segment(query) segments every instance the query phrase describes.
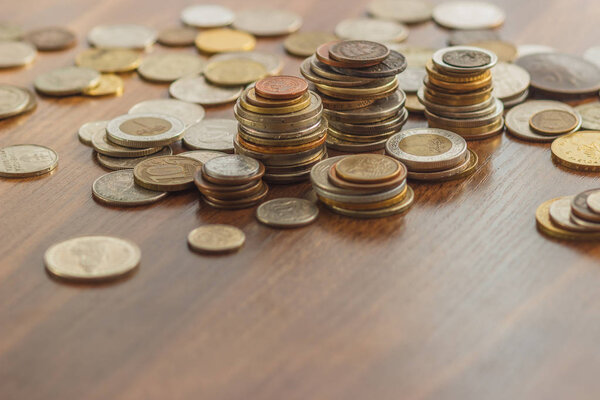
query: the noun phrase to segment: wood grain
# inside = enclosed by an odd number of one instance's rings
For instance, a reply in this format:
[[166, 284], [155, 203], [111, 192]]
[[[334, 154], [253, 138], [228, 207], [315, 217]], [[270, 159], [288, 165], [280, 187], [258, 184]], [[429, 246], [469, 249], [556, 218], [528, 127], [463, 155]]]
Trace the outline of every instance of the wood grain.
[[[140, 100], [167, 97], [167, 85], [145, 83], [134, 74], [125, 76], [125, 94], [119, 98], [41, 98], [35, 113], [0, 122], [0, 146], [32, 142], [52, 147], [61, 155], [58, 169], [50, 176], [24, 180], [0, 180], [0, 398], [4, 400], [71, 399], [437, 399], [595, 399], [600, 389], [600, 306], [600, 247], [595, 243], [574, 243], [551, 240], [535, 231], [534, 213], [538, 204], [550, 198], [571, 194], [598, 186], [598, 174], [577, 173], [552, 165], [548, 145], [526, 143], [505, 135], [470, 145], [479, 155], [481, 163], [474, 175], [462, 181], [439, 184], [415, 184], [416, 203], [407, 215], [373, 221], [352, 220], [323, 211], [316, 224], [298, 230], [275, 230], [256, 223], [253, 209], [231, 212], [216, 211], [199, 203], [196, 191], [173, 195], [156, 205], [130, 210], [101, 206], [91, 198], [91, 183], [105, 172], [94, 160], [90, 149], [77, 142], [76, 131], [82, 123], [119, 116]], [[177, 24], [180, 10], [191, 1], [127, 0], [22, 0], [2, 3], [3, 18], [33, 28], [51, 24], [70, 26], [79, 36], [79, 47], [61, 53], [42, 53], [29, 68], [0, 72], [0, 81], [30, 86], [38, 73], [70, 63], [85, 45], [85, 35], [95, 24], [131, 22], [162, 28]], [[577, 55], [598, 42], [600, 4], [593, 0], [502, 1], [496, 1], [509, 15], [501, 35], [517, 44], [540, 43]], [[143, 253], [141, 269], [127, 280], [99, 286], [63, 284], [48, 277], [41, 261], [46, 248], [57, 241], [86, 234], [117, 235], [137, 242]], [[339, 19], [364, 14], [365, 1], [230, 1], [222, 2], [236, 9], [266, 5], [289, 8], [305, 16], [304, 30], [332, 30]], [[248, 241], [240, 253], [219, 257], [200, 256], [187, 250], [186, 234], [203, 223], [231, 223], [245, 231]], [[429, 23], [413, 27], [407, 43], [443, 47], [447, 32]], [[272, 188], [269, 198], [302, 195], [310, 186], [306, 184]], [[258, 48], [283, 54], [281, 39], [259, 39]], [[232, 116], [231, 106], [209, 109], [208, 117]], [[286, 56], [285, 72], [297, 75], [299, 60]], [[422, 120], [411, 119], [410, 126], [424, 125]], [[154, 52], [171, 51], [157, 45]]]

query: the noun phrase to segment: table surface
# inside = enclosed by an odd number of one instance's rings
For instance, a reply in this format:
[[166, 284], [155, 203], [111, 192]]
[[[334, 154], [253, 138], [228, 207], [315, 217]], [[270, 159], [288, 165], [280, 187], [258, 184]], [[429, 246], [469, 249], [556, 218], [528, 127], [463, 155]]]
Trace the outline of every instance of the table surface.
[[[406, 215], [368, 221], [345, 218], [323, 210], [316, 224], [297, 230], [277, 230], [257, 224], [253, 209], [220, 212], [200, 203], [196, 190], [173, 195], [153, 206], [129, 209], [102, 206], [91, 198], [92, 181], [106, 172], [94, 160], [91, 149], [78, 142], [76, 132], [82, 123], [119, 116], [141, 100], [168, 97], [167, 85], [146, 83], [134, 74], [125, 76], [125, 94], [118, 98], [40, 98], [36, 112], [0, 122], [0, 146], [29, 142], [49, 146], [60, 154], [60, 167], [50, 176], [21, 180], [0, 180], [0, 398], [5, 399], [331, 399], [533, 399], [596, 398], [600, 387], [600, 306], [600, 247], [595, 243], [575, 243], [548, 239], [536, 231], [534, 211], [542, 201], [599, 186], [597, 175], [566, 170], [551, 163], [549, 145], [522, 142], [506, 135], [468, 145], [481, 157], [476, 173], [464, 180], [439, 184], [413, 184], [417, 201]], [[178, 24], [179, 11], [191, 1], [127, 0], [23, 0], [3, 3], [3, 17], [29, 28], [51, 25], [66, 25], [78, 33], [78, 47], [62, 52], [41, 54], [29, 68], [0, 72], [0, 82], [30, 86], [36, 74], [70, 63], [85, 46], [85, 34], [96, 24], [130, 22], [161, 28]], [[501, 36], [518, 44], [539, 43], [577, 54], [598, 43], [600, 3], [593, 0], [497, 0], [508, 14]], [[127, 279], [99, 286], [66, 284], [48, 277], [41, 262], [45, 250], [56, 241], [89, 234], [113, 235], [134, 240], [143, 250], [140, 270]], [[230, 1], [222, 2], [236, 9], [266, 5], [289, 8], [305, 16], [303, 30], [331, 30], [341, 18], [364, 15], [365, 1]], [[202, 256], [187, 250], [187, 232], [206, 223], [229, 223], [242, 229], [248, 237], [240, 252], [225, 256]], [[443, 47], [448, 33], [431, 22], [412, 27], [408, 44]], [[303, 195], [310, 185], [273, 186], [268, 198]], [[259, 39], [257, 48], [283, 54], [282, 39]], [[297, 74], [300, 60], [286, 55], [285, 73]], [[209, 110], [208, 117], [233, 116], [231, 105]], [[153, 52], [196, 50], [172, 50], [156, 45]], [[410, 126], [424, 125], [423, 120], [411, 119]]]

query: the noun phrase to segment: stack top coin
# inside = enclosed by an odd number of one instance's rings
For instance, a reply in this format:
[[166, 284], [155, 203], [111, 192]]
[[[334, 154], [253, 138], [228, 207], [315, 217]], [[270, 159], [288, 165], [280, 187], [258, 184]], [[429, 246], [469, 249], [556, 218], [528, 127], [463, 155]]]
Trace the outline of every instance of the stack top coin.
[[364, 40], [348, 40], [346, 41], [341, 41], [334, 44], [329, 48], [329, 56], [335, 60], [346, 64], [345, 66], [350, 67], [355, 66], [359, 68], [362, 67], [366, 67], [378, 64], [390, 55], [390, 51], [388, 47], [380, 43]]
[[274, 76], [262, 79], [257, 82], [255, 86], [255, 90], [258, 95], [268, 99], [281, 100], [298, 98], [308, 91], [308, 83], [303, 79], [292, 76]]
[[484, 49], [470, 46], [456, 46], [438, 50], [433, 56], [433, 61], [437, 67], [445, 71], [457, 73], [474, 73], [483, 72], [491, 68], [497, 64], [498, 58], [494, 53]]
[[203, 171], [210, 176], [217, 179], [242, 179], [251, 178], [260, 172], [260, 163], [257, 161], [249, 157], [241, 155], [230, 155], [228, 156], [218, 157], [208, 161], [203, 167]]

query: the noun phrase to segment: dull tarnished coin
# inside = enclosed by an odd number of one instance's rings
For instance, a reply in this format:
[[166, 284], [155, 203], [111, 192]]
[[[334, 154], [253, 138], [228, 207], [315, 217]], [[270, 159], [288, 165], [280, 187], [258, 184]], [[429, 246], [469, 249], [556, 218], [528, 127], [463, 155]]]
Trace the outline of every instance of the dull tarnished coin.
[[131, 169], [125, 169], [106, 174], [96, 179], [92, 186], [92, 192], [94, 197], [101, 202], [109, 205], [122, 206], [137, 206], [151, 204], [165, 197], [168, 192], [159, 192], [145, 189], [135, 184], [133, 172]]
[[153, 157], [164, 156], [173, 154], [172, 148], [169, 146], [165, 146], [159, 151], [145, 156], [137, 157], [118, 157], [108, 156], [101, 153], [97, 153], [96, 157], [99, 164], [104, 167], [111, 170], [115, 170], [132, 169], [139, 163], [149, 158]]
[[192, 75], [197, 75], [202, 73], [206, 65], [206, 61], [197, 55], [186, 53], [165, 53], [161, 54], [156, 54], [145, 57], [137, 69], [140, 76], [147, 80], [157, 82], [172, 82], [182, 77]]
[[118, 76], [114, 74], [101, 74], [99, 82], [96, 86], [91, 87], [84, 89], [82, 93], [87, 96], [105, 96], [109, 95], [120, 96], [123, 94], [124, 86], [123, 80]]
[[489, 64], [492, 60], [489, 54], [485, 53], [481, 51], [464, 49], [466, 50], [453, 50], [447, 51], [443, 54], [442, 59], [444, 62], [450, 65], [461, 68], [473, 68], [485, 66]]
[[107, 125], [109, 121], [104, 119], [103, 121], [95, 121], [86, 123], [79, 128], [78, 133], [78, 137], [81, 142], [82, 143], [88, 146], [92, 146], [92, 140], [93, 136], [99, 132], [105, 135], [105, 130]]
[[165, 46], [174, 47], [180, 47], [193, 46], [196, 37], [198, 33], [197, 29], [186, 27], [173, 27], [162, 30], [158, 34], [157, 41], [161, 44]]
[[224, 29], [212, 29], [203, 31], [199, 33], [195, 40], [195, 44], [198, 49], [199, 50], [205, 53], [216, 53], [231, 52], [248, 51], [253, 50], [256, 44], [256, 39], [251, 34], [237, 30], [222, 28]]
[[538, 133], [548, 135], [558, 135], [570, 132], [577, 128], [581, 122], [579, 116], [573, 112], [565, 110], [551, 109], [542, 110], [532, 115], [529, 121], [531, 129]]
[[582, 126], [583, 129], [594, 130], [600, 130], [600, 102], [593, 102], [591, 103], [583, 104], [574, 108], [581, 116], [583, 121]]
[[390, 42], [399, 42], [405, 40], [408, 36], [409, 29], [404, 25], [395, 21], [364, 18], [342, 20], [335, 28], [335, 34], [342, 39], [353, 40], [368, 40], [381, 43]]
[[174, 99], [154, 99], [140, 102], [133, 106], [128, 112], [130, 114], [143, 114], [154, 113], [170, 115], [179, 119], [183, 122], [186, 128], [202, 120], [205, 115], [205, 111], [203, 107], [197, 104]]
[[187, 7], [181, 11], [181, 20], [187, 25], [199, 28], [213, 28], [226, 26], [231, 24], [235, 18], [235, 14], [229, 9], [220, 5], [210, 4], [203, 4], [201, 5], [195, 5]]
[[494, 28], [502, 25], [505, 19], [505, 12], [497, 6], [493, 4], [482, 1], [452, 1], [437, 5], [433, 10], [433, 18], [435, 22], [444, 27], [451, 29], [483, 29]]
[[109, 123], [106, 129], [108, 139], [112, 142], [124, 146], [137, 148], [160, 147], [170, 144], [180, 139], [183, 135], [185, 131], [185, 124], [179, 119], [170, 115], [154, 113], [146, 113], [144, 114], [126, 114], [113, 119]]
[[276, 54], [256, 51], [246, 51], [242, 52], [230, 52], [217, 54], [208, 59], [209, 63], [234, 59], [248, 59], [262, 64], [268, 72], [268, 75], [277, 75], [282, 71], [284, 64], [282, 57]]
[[0, 42], [0, 69], [5, 68], [10, 68], [22, 66], [30, 63], [35, 59], [37, 52], [35, 48], [31, 44], [24, 42], [10, 41]]
[[528, 89], [530, 81], [529, 72], [518, 66], [513, 64], [502, 62], [500, 62], [491, 69], [493, 86], [494, 88], [492, 95], [501, 100], [509, 99], [519, 95]]
[[194, 150], [185, 152], [177, 154], [180, 156], [189, 157], [198, 161], [204, 164], [214, 158], [229, 155], [226, 153], [217, 151], [203, 150]]
[[338, 38], [331, 33], [323, 32], [297, 32], [287, 37], [284, 43], [284, 47], [289, 54], [301, 57], [308, 57], [314, 54], [319, 46], [325, 43], [334, 41]]
[[451, 46], [459, 46], [472, 45], [472, 43], [484, 41], [491, 41], [500, 40], [500, 36], [497, 30], [487, 29], [478, 29], [474, 30], [455, 30], [449, 33], [447, 44]]
[[0, 22], [0, 41], [16, 41], [21, 40], [24, 34], [23, 29], [19, 26], [6, 22]]
[[29, 144], [22, 144], [5, 147], [0, 149], [0, 176], [8, 178], [24, 178], [42, 175], [50, 172], [56, 168], [58, 164], [58, 154], [51, 149], [44, 146]]
[[241, 155], [227, 155], [229, 156], [214, 158], [203, 165], [203, 172], [210, 177], [217, 179], [230, 180], [236, 179], [236, 180], [249, 178], [258, 174], [261, 168], [259, 162], [249, 157]]
[[555, 137], [547, 135], [541, 135], [531, 130], [529, 123], [531, 116], [537, 112], [548, 109], [559, 109], [573, 112], [573, 108], [566, 104], [558, 101], [535, 100], [533, 101], [528, 101], [512, 108], [505, 116], [505, 122], [507, 130], [512, 135], [524, 140], [540, 142], [548, 142], [553, 141]]
[[116, 25], [103, 25], [94, 27], [88, 34], [87, 39], [92, 46], [99, 48], [115, 48], [138, 49], [142, 50], [148, 48], [156, 41], [157, 33], [154, 29], [139, 25], [129, 24], [120, 24]]
[[30, 100], [29, 93], [24, 89], [15, 86], [0, 84], [0, 119], [7, 118], [19, 114], [25, 110]]
[[100, 72], [89, 68], [71, 66], [69, 67], [63, 67], [51, 70], [48, 72], [38, 75], [34, 82], [35, 89], [46, 95], [60, 96], [78, 94], [88, 88], [96, 86], [100, 81]]
[[245, 234], [240, 229], [228, 225], [215, 224], [211, 225], [204, 225], [191, 231], [188, 236], [188, 244], [193, 251], [214, 253], [234, 251], [242, 247], [245, 241]]
[[345, 75], [370, 78], [382, 78], [396, 75], [404, 71], [407, 65], [406, 60], [402, 54], [392, 50], [389, 56], [380, 63], [376, 65], [364, 68], [357, 69], [336, 67], [330, 67], [335, 71]]
[[553, 160], [562, 166], [580, 171], [595, 172], [600, 171], [600, 131], [578, 131], [559, 137], [552, 142], [551, 148]]
[[237, 134], [238, 124], [236, 120], [224, 119], [206, 119], [189, 127], [186, 131], [183, 138], [183, 142], [186, 147], [196, 150], [209, 150], [220, 151], [229, 153], [233, 153], [233, 140]]
[[49, 273], [60, 278], [74, 280], [99, 281], [117, 278], [129, 273], [139, 266], [141, 258], [141, 252], [138, 246], [130, 241], [118, 238], [105, 236], [85, 236], [67, 240], [51, 246], [44, 255], [45, 266]]
[[163, 191], [171, 192], [184, 190], [194, 186], [194, 177], [198, 168], [202, 167], [201, 163], [192, 158], [177, 156], [162, 156], [147, 159], [137, 164], [133, 171], [136, 184], [150, 190]]
[[200, 104], [207, 106], [227, 103], [235, 101], [243, 92], [243, 86], [235, 87], [219, 87], [206, 82], [205, 78], [201, 76], [195, 77], [185, 77], [173, 82], [169, 88], [169, 92], [172, 97], [184, 101]]
[[414, 0], [374, 0], [367, 7], [367, 11], [371, 16], [382, 19], [389, 19], [408, 24], [423, 22], [431, 20], [433, 7], [428, 1]]
[[210, 62], [204, 70], [204, 75], [208, 81], [214, 84], [225, 86], [236, 86], [245, 85], [256, 81], [266, 76], [268, 72], [263, 64], [246, 58], [241, 58]]
[[400, 89], [401, 89], [406, 93], [416, 93], [423, 84], [423, 79], [427, 76], [427, 72], [425, 68], [421, 67], [407, 67], [403, 72], [397, 75], [398, 84]]
[[89, 49], [79, 53], [76, 57], [75, 62], [78, 66], [90, 68], [105, 73], [117, 73], [128, 72], [136, 69], [139, 65], [141, 61], [141, 57], [138, 51], [127, 49]]
[[280, 198], [265, 202], [258, 207], [256, 211], [256, 218], [262, 223], [269, 226], [281, 228], [292, 228], [305, 226], [315, 221], [319, 213], [318, 207], [313, 203], [307, 200], [298, 198]]
[[258, 36], [276, 36], [288, 34], [297, 31], [303, 23], [302, 18], [298, 15], [289, 11], [269, 8], [254, 8], [237, 12], [233, 24], [235, 28], [252, 34]]
[[[125, 147], [114, 143], [109, 140], [107, 136], [106, 129], [98, 129], [93, 135], [91, 139], [92, 146], [96, 152], [112, 157], [131, 158], [140, 157], [155, 153], [161, 150], [161, 147], [135, 148]], [[108, 126], [109, 120], [106, 125]]]
[[62, 50], [74, 46], [76, 42], [76, 35], [69, 30], [61, 27], [47, 27], [30, 31], [25, 35], [24, 39], [34, 45], [39, 51], [53, 51]]

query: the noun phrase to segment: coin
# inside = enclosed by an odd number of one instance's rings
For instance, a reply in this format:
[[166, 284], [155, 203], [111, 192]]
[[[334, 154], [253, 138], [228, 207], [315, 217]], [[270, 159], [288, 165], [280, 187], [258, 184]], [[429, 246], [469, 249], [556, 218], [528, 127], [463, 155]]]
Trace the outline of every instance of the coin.
[[141, 61], [140, 53], [136, 51], [127, 49], [89, 49], [79, 53], [76, 57], [75, 62], [78, 66], [90, 68], [105, 73], [115, 73], [128, 72], [136, 69]]
[[452, 66], [462, 68], [470, 68], [486, 66], [491, 63], [492, 59], [490, 55], [484, 52], [473, 49], [462, 49], [460, 50], [453, 50], [445, 51], [442, 56], [442, 60], [446, 63]]
[[582, 94], [600, 91], [600, 67], [582, 58], [576, 56], [558, 53], [543, 53], [525, 56], [516, 60], [516, 64], [528, 71], [531, 77], [531, 86], [538, 89], [548, 92], [562, 94]]
[[556, 52], [556, 49], [549, 46], [537, 44], [526, 44], [522, 45], [517, 45], [517, 58], [532, 54], [547, 53]]
[[426, 110], [425, 109], [424, 105], [420, 102], [417, 96], [413, 94], [408, 94], [406, 98], [406, 101], [405, 106], [408, 111], [412, 113], [422, 113]]
[[102, 25], [94, 27], [88, 34], [87, 38], [89, 43], [93, 46], [99, 48], [114, 48], [137, 49], [143, 50], [151, 46], [156, 40], [157, 36], [157, 32], [153, 29], [144, 26], [131, 24], [119, 24], [115, 25]]
[[157, 82], [171, 82], [185, 76], [201, 74], [205, 68], [206, 62], [201, 58], [194, 54], [182, 53], [168, 53], [164, 54], [156, 54], [145, 57], [137, 69], [140, 76], [147, 80]]
[[240, 229], [227, 225], [216, 224], [212, 225], [204, 225], [191, 231], [188, 236], [188, 244], [194, 251], [214, 253], [219, 252], [227, 252], [236, 250], [242, 247], [245, 241], [245, 235]]
[[583, 104], [574, 108], [581, 116], [583, 121], [582, 126], [583, 129], [594, 130], [600, 130], [600, 102], [593, 102], [591, 103]]
[[577, 128], [581, 122], [579, 117], [574, 113], [565, 110], [547, 109], [538, 112], [532, 115], [529, 122], [531, 128], [538, 133], [549, 135], [557, 135], [570, 132]]
[[213, 28], [226, 26], [231, 24], [235, 18], [235, 14], [228, 8], [214, 4], [204, 4], [200, 5], [194, 5], [184, 8], [181, 13], [181, 19], [185, 24], [199, 28]]
[[528, 101], [509, 110], [505, 117], [507, 131], [517, 137], [524, 140], [540, 142], [548, 142], [553, 141], [556, 137], [545, 135], [541, 135], [531, 130], [529, 125], [529, 121], [532, 115], [539, 111], [547, 109], [559, 109], [573, 112], [574, 110], [567, 104], [555, 101], [540, 100]]
[[307, 200], [298, 198], [278, 198], [264, 203], [259, 206], [256, 211], [256, 217], [262, 223], [269, 226], [281, 228], [292, 228], [305, 226], [315, 221], [319, 212], [318, 207], [314, 204]]
[[597, 190], [593, 189], [582, 192], [573, 197], [570, 206], [571, 212], [575, 215], [587, 221], [600, 222], [600, 215], [595, 212], [594, 209], [589, 206], [590, 198], [593, 194], [597, 193]]
[[402, 54], [392, 50], [387, 58], [377, 65], [359, 69], [332, 67], [333, 70], [342, 74], [352, 76], [372, 78], [381, 78], [393, 76], [398, 74], [405, 70], [407, 65], [406, 60]]
[[205, 30], [198, 34], [195, 41], [196, 47], [201, 51], [207, 53], [218, 53], [227, 52], [248, 51], [254, 49], [257, 40], [251, 35], [245, 32], [229, 29], [212, 29], [210, 30]]
[[154, 99], [140, 102], [133, 106], [128, 112], [128, 114], [143, 114], [154, 113], [170, 115], [177, 118], [183, 122], [186, 128], [202, 120], [205, 115], [205, 111], [203, 107], [194, 103], [173, 99]]
[[169, 144], [181, 139], [185, 131], [185, 127], [182, 121], [175, 117], [166, 114], [150, 113], [144, 114], [126, 114], [113, 119], [108, 124], [106, 129], [108, 139], [114, 143], [124, 146], [138, 148], [142, 148], [162, 146]]
[[303, 79], [292, 76], [275, 76], [262, 79], [254, 86], [256, 94], [265, 98], [278, 100], [279, 99], [292, 99], [300, 96], [307, 92], [308, 88], [307, 82]]
[[402, 54], [405, 58], [407, 62], [408, 67], [424, 67], [426, 64], [432, 57], [436, 50], [432, 48], [395, 43], [385, 43], [389, 48]]
[[367, 11], [371, 16], [382, 19], [389, 19], [408, 24], [418, 23], [427, 21], [431, 19], [433, 7], [429, 2], [418, 0], [374, 0], [367, 7]]
[[386, 208], [371, 210], [351, 210], [333, 205], [327, 207], [339, 214], [350, 217], [367, 219], [374, 218], [380, 218], [404, 213], [404, 212], [410, 208], [414, 201], [414, 192], [410, 186], [406, 186], [406, 192], [402, 200]]
[[40, 75], [35, 79], [34, 84], [35, 88], [40, 92], [47, 95], [52, 95], [59, 96], [77, 94], [88, 88], [96, 86], [100, 80], [100, 74], [95, 70], [89, 68], [70, 66], [72, 67], [64, 67], [51, 70]]
[[7, 41], [5, 42], [0, 42], [0, 69], [5, 68], [11, 68], [25, 65], [31, 63], [36, 56], [37, 52], [35, 48], [31, 45], [29, 43], [12, 41]]
[[596, 189], [597, 190], [591, 190], [586, 199], [586, 203], [589, 209], [596, 214], [600, 215], [600, 191]]
[[481, 29], [494, 28], [502, 25], [505, 19], [505, 13], [497, 6], [493, 4], [481, 1], [451, 1], [436, 6], [433, 10], [433, 18], [435, 22], [444, 27], [452, 29]]
[[141, 252], [138, 246], [128, 240], [105, 236], [85, 236], [67, 240], [51, 246], [44, 254], [44, 261], [47, 271], [57, 277], [70, 280], [91, 281], [99, 281], [118, 278], [129, 273], [139, 266], [141, 257]]
[[336, 60], [344, 63], [346, 67], [358, 67], [356, 68], [366, 67], [378, 64], [384, 60], [390, 54], [390, 50], [384, 45], [379, 43], [366, 40], [347, 40], [334, 43], [329, 47], [329, 56]]
[[0, 177], [13, 178], [22, 178], [38, 176], [49, 173], [57, 167], [58, 163], [58, 154], [51, 149], [44, 146], [29, 144], [22, 144], [20, 145], [14, 145], [6, 147], [0, 149]]
[[0, 41], [16, 41], [21, 40], [24, 34], [23, 29], [19, 26], [11, 24], [13, 23], [4, 22], [0, 22]]
[[233, 59], [220, 61], [214, 61], [208, 64], [204, 71], [204, 75], [207, 80], [214, 84], [226, 86], [238, 86], [247, 84], [258, 80], [266, 76], [268, 72], [263, 64], [246, 58]]
[[407, 38], [409, 30], [405, 25], [394, 21], [365, 18], [356, 18], [354, 19], [346, 19], [337, 24], [335, 28], [335, 34], [342, 39], [355, 40], [369, 40], [375, 42], [401, 42]]
[[107, 120], [105, 121], [98, 121], [90, 122], [86, 123], [79, 128], [78, 133], [78, 137], [81, 142], [86, 145], [92, 146], [92, 138], [96, 133], [101, 132], [105, 135], [105, 129], [108, 122]]
[[515, 45], [509, 42], [504, 41], [500, 40], [488, 40], [484, 41], [478, 41], [469, 45], [476, 47], [482, 48], [491, 51], [497, 55], [499, 61], [504, 62], [511, 62], [515, 60], [517, 56], [517, 49]]
[[584, 232], [588, 231], [588, 229], [573, 222], [570, 217], [571, 215], [571, 204], [574, 196], [567, 196], [556, 199], [550, 206], [549, 211], [550, 219], [554, 224], [563, 229], [574, 232]]
[[206, 106], [222, 104], [234, 101], [242, 94], [243, 86], [235, 87], [219, 87], [206, 82], [205, 78], [201, 76], [195, 77], [185, 77], [173, 82], [169, 88], [169, 92], [172, 97], [184, 101], [201, 104]]
[[225, 153], [216, 151], [200, 150], [192, 150], [194, 151], [189, 151], [177, 154], [177, 155], [195, 159], [203, 164], [214, 158], [228, 155]]
[[600, 67], [600, 46], [596, 46], [590, 48], [584, 53], [583, 58], [595, 64]]
[[216, 61], [221, 61], [235, 59], [249, 59], [263, 65], [268, 72], [268, 75], [276, 75], [280, 73], [284, 65], [282, 57], [277, 54], [255, 51], [243, 51], [241, 52], [232, 52], [222, 53], [214, 55], [209, 59], [209, 63]]
[[151, 154], [145, 156], [137, 157], [118, 157], [108, 156], [104, 154], [100, 153], [96, 153], [96, 158], [99, 164], [104, 167], [111, 170], [116, 170], [133, 169], [139, 163], [149, 158], [154, 157], [172, 155], [173, 152], [170, 146], [165, 146], [161, 150]]
[[92, 186], [92, 191], [94, 198], [105, 204], [119, 206], [138, 206], [150, 204], [158, 201], [166, 196], [168, 192], [159, 192], [145, 189], [135, 184], [133, 172], [131, 169], [125, 169], [112, 172], [104, 175], [96, 179]]
[[111, 95], [120, 96], [123, 94], [124, 86], [123, 80], [118, 76], [114, 74], [101, 74], [99, 82], [96, 86], [84, 89], [82, 93], [88, 96], [104, 96]]
[[302, 18], [298, 15], [289, 11], [269, 8], [254, 8], [241, 11], [236, 14], [233, 26], [237, 29], [248, 32], [257, 36], [276, 36], [283, 35], [297, 31], [303, 23]]
[[[101, 129], [99, 128], [93, 135], [91, 139], [92, 145], [94, 149], [98, 153], [113, 157], [131, 158], [140, 157], [155, 153], [161, 150], [161, 147], [133, 148], [125, 147], [111, 142], [107, 137], [106, 129]], [[107, 127], [109, 122], [108, 120]]]
[[572, 232], [556, 226], [550, 219], [550, 206], [561, 198], [549, 200], [541, 204], [536, 211], [536, 223], [539, 230], [543, 233], [549, 236], [560, 239], [581, 240], [588, 240], [600, 238], [600, 234], [594, 233]]
[[427, 75], [427, 71], [422, 67], [407, 67], [403, 72], [397, 75], [399, 87], [401, 89], [406, 93], [416, 93], [422, 85], [423, 80]]
[[25, 110], [30, 100], [29, 93], [24, 89], [14, 86], [0, 84], [0, 119], [10, 117], [19, 114]]
[[233, 153], [233, 139], [237, 133], [237, 129], [238, 125], [237, 121], [228, 119], [206, 119], [189, 127], [186, 131], [183, 138], [183, 142], [186, 147], [196, 150], [209, 150], [220, 151], [229, 153]]
[[314, 54], [317, 48], [322, 44], [334, 41], [337, 39], [335, 35], [324, 32], [299, 32], [288, 36], [284, 42], [284, 47], [289, 54], [301, 57], [308, 57]]
[[551, 146], [552, 156], [553, 160], [565, 167], [581, 171], [596, 172], [600, 171], [600, 131], [579, 131], [562, 136], [554, 140]]
[[162, 156], [160, 157], [152, 157], [137, 164], [133, 170], [135, 179], [135, 183], [144, 188], [151, 190], [172, 192], [184, 190], [193, 187], [194, 176], [197, 169], [201, 167], [201, 163], [189, 157], [175, 156]]
[[76, 42], [76, 37], [74, 33], [62, 27], [46, 27], [27, 32], [24, 39], [34, 45], [39, 51], [53, 51], [62, 50], [73, 46]]
[[529, 73], [525, 70], [517, 65], [503, 62], [499, 62], [491, 69], [492, 79], [494, 89], [492, 95], [502, 100], [512, 98], [523, 93], [528, 89], [530, 81]]
[[161, 44], [165, 46], [174, 47], [181, 47], [192, 46], [198, 33], [197, 29], [185, 27], [172, 27], [160, 31], [158, 34], [157, 41]]
[[403, 166], [397, 161], [388, 156], [376, 154], [360, 154], [346, 157], [338, 162], [335, 166], [336, 174], [344, 180], [356, 183], [378, 183], [390, 180], [394, 178], [404, 170]]
[[500, 35], [496, 30], [488, 29], [469, 29], [467, 30], [457, 30], [451, 31], [447, 41], [449, 46], [460, 46], [471, 45], [476, 42], [489, 41], [500, 40]]
[[274, 109], [280, 109], [286, 107], [302, 105], [299, 109], [293, 111], [298, 111], [308, 106], [307, 102], [310, 103], [310, 97], [309, 93], [305, 93], [302, 95], [291, 99], [279, 100], [273, 100], [262, 97], [256, 95], [255, 89], [253, 88], [246, 89], [240, 100], [241, 105], [243, 100], [246, 104], [269, 110]]
[[249, 157], [241, 155], [228, 155], [230, 156], [214, 158], [203, 165], [203, 170], [205, 177], [211, 177], [215, 179], [226, 180], [239, 180], [253, 177], [259, 173], [261, 163]]

